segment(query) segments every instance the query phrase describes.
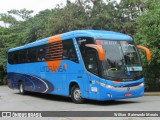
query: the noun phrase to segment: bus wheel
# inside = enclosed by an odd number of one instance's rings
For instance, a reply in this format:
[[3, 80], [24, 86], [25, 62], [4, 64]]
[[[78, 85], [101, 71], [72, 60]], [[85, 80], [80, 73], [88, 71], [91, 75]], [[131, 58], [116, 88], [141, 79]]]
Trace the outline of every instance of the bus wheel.
[[72, 101], [78, 104], [80, 104], [84, 102], [84, 100], [81, 96], [81, 92], [79, 87], [76, 85], [74, 85], [71, 89], [71, 95]]
[[19, 93], [24, 95], [26, 92], [24, 89], [24, 86], [22, 82], [19, 82]]

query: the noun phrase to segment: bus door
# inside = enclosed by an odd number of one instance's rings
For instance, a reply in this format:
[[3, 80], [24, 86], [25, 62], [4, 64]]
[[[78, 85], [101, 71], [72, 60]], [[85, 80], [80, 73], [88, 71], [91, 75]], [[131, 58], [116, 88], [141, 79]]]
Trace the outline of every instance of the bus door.
[[98, 78], [99, 74], [99, 62], [97, 52], [95, 49], [91, 48], [89, 48], [86, 52], [86, 56], [85, 65], [88, 72], [87, 75], [87, 83], [86, 85], [88, 86], [86, 86], [88, 90], [89, 94], [88, 98], [89, 97], [90, 98], [94, 98], [96, 99], [99, 95], [98, 83], [97, 85], [96, 82], [99, 82], [99, 76]]

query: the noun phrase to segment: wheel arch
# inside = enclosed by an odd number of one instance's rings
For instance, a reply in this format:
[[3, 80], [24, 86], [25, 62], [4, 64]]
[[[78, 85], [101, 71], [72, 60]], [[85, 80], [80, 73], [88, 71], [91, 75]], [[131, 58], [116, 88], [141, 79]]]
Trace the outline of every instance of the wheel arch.
[[74, 81], [71, 81], [69, 85], [69, 97], [71, 95], [71, 91], [72, 87], [76, 85], [80, 88], [80, 84], [79, 86], [78, 82]]

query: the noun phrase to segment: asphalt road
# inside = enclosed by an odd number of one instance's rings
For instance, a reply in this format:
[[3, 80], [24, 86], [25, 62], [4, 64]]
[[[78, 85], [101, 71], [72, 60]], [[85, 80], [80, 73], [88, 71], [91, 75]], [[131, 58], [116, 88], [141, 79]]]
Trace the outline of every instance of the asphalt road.
[[[34, 93], [30, 93], [26, 95], [21, 95], [18, 90], [13, 90], [9, 88], [6, 86], [0, 86], [0, 111], [160, 111], [160, 96], [146, 96], [138, 98], [126, 99], [125, 100], [109, 101], [103, 102], [88, 100], [83, 104], [76, 104], [72, 102], [70, 98], [66, 97], [51, 95]], [[67, 120], [69, 119], [67, 118], [62, 118], [62, 120]], [[125, 120], [133, 120], [131, 119], [126, 119], [125, 117]], [[86, 120], [91, 120], [88, 118], [86, 118]], [[149, 117], [148, 119], [144, 119], [146, 120], [150, 119]], [[58, 120], [61, 120], [59, 117]], [[71, 120], [70, 117], [69, 120]], [[111, 119], [114, 120], [114, 118]], [[92, 118], [95, 119], [97, 118]]]
[[160, 111], [160, 96], [144, 96], [144, 97], [128, 99], [122, 100], [103, 102], [88, 100], [83, 104], [76, 104], [72, 102], [70, 98], [66, 97], [51, 95], [44, 94], [30, 93], [26, 95], [21, 95], [18, 90], [13, 90], [9, 88], [6, 86], [0, 86], [0, 111], [9, 111], [13, 110], [20, 111]]

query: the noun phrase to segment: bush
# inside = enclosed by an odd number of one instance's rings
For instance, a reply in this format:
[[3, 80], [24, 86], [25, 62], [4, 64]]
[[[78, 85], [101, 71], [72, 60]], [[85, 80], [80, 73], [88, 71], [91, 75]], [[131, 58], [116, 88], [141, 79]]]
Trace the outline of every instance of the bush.
[[3, 85], [7, 85], [7, 76], [6, 74], [3, 78], [2, 83]]

